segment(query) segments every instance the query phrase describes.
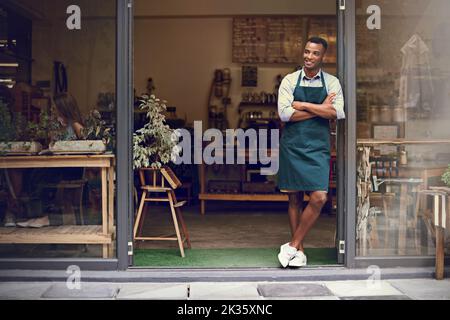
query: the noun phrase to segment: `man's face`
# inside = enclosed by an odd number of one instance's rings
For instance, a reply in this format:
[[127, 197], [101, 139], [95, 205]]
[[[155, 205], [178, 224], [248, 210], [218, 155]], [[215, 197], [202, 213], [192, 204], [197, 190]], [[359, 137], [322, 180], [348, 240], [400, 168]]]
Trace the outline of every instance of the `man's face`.
[[325, 49], [322, 44], [318, 44], [310, 42], [309, 41], [306, 45], [303, 56], [304, 58], [304, 64], [305, 68], [314, 70], [319, 68], [322, 63], [323, 59], [325, 55]]

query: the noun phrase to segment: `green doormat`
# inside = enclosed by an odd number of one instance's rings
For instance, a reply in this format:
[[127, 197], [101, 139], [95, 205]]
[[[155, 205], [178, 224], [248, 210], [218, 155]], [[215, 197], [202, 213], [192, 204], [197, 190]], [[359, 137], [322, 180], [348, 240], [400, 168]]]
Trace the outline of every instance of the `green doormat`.
[[[265, 268], [276, 268], [280, 267], [277, 257], [279, 249], [272, 249], [268, 248], [262, 249], [256, 249], [191, 249], [185, 250], [185, 258], [181, 257], [179, 250], [175, 249], [137, 249], [134, 253], [134, 264], [136, 267], [191, 268], [252, 268], [256, 267]], [[310, 248], [305, 251], [308, 258], [308, 266], [336, 265], [337, 261], [336, 248]]]

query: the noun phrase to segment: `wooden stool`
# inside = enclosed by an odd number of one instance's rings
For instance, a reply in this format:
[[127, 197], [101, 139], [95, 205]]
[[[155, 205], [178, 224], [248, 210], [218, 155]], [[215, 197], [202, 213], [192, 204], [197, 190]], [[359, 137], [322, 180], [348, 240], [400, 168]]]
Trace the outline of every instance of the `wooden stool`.
[[[152, 169], [146, 168], [139, 171], [141, 186], [143, 192], [141, 198], [136, 220], [134, 226], [134, 240], [149, 241], [178, 241], [180, 251], [183, 258], [185, 257], [184, 248], [184, 243], [186, 242], [188, 248], [191, 248], [190, 238], [181, 212], [181, 207], [186, 204], [186, 201], [178, 202], [176, 198], [174, 190], [180, 187], [182, 184], [178, 179], [170, 168]], [[172, 217], [176, 235], [153, 237], [149, 237], [141, 236], [143, 227], [144, 217], [143, 213], [146, 202], [168, 202], [170, 206]], [[159, 197], [153, 198], [149, 196], [153, 193], [157, 193], [164, 194], [164, 197]], [[145, 173], [150, 173], [150, 178]], [[179, 227], [179, 222], [181, 225], [181, 231]]]
[[432, 225], [430, 225], [432, 233], [435, 238], [436, 248], [436, 262], [435, 266], [436, 270], [436, 274], [435, 276], [438, 281], [444, 279], [444, 269], [445, 265], [444, 261], [445, 257], [445, 230], [447, 226], [447, 215], [450, 215], [448, 208], [450, 205], [450, 188], [431, 187], [430, 190], [425, 190], [421, 191], [421, 193], [428, 196], [432, 196], [434, 199], [434, 214], [433, 221]]

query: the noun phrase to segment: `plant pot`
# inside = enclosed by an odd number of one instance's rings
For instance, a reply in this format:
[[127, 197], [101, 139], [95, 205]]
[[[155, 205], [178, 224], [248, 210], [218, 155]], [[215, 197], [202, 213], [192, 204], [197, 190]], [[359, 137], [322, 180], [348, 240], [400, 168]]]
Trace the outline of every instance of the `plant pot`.
[[49, 150], [54, 154], [103, 154], [106, 150], [106, 146], [102, 140], [77, 140], [73, 141], [57, 141], [53, 143], [49, 146]]
[[32, 155], [37, 154], [42, 150], [42, 146], [39, 142], [23, 141], [18, 141], [16, 142], [4, 142], [0, 143], [0, 154], [11, 155]]

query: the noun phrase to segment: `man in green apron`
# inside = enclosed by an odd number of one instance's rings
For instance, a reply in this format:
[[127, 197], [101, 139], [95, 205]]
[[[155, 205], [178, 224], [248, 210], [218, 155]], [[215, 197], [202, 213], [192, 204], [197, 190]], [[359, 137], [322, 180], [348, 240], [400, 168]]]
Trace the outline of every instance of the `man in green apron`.
[[[329, 120], [334, 119], [345, 119], [343, 93], [338, 79], [331, 75], [322, 71], [321, 66], [328, 47], [327, 42], [323, 39], [314, 37], [308, 40], [303, 54], [304, 62], [304, 67], [300, 70], [285, 77], [280, 85], [278, 107], [281, 120], [286, 123], [280, 143], [280, 167], [278, 175], [278, 188], [289, 195], [289, 214], [292, 236], [291, 242], [281, 246], [278, 258], [282, 266], [300, 267], [307, 265], [307, 259], [304, 253], [303, 241], [317, 220], [327, 200], [330, 170], [330, 137]], [[309, 205], [300, 213], [300, 208], [303, 201], [304, 192], [308, 192], [310, 197]]]

